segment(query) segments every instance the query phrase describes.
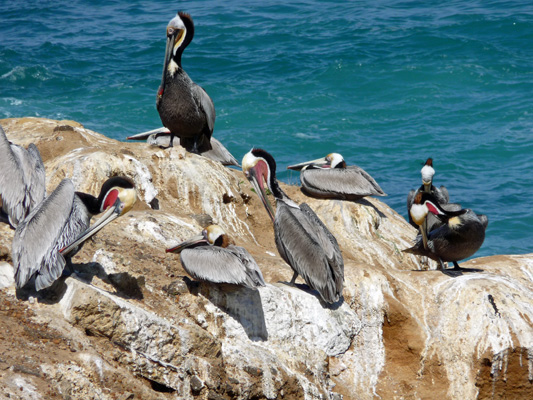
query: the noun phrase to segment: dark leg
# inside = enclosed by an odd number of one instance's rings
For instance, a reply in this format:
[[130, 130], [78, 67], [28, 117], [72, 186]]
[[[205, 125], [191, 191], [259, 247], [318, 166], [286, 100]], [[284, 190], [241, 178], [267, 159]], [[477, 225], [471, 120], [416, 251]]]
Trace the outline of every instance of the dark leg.
[[296, 272], [294, 272], [294, 274], [290, 282], [290, 285], [295, 286], [295, 281], [298, 276], [298, 273]]
[[463, 272], [482, 272], [483, 270], [475, 268], [464, 268], [460, 267], [456, 261], [453, 261], [454, 268], [451, 269], [451, 271], [458, 271], [462, 273]]
[[439, 258], [439, 260], [441, 267], [442, 272], [446, 275], [452, 277], [457, 277], [462, 275], [462, 269], [447, 269], [445, 266], [443, 261]]
[[171, 133], [170, 142], [169, 147], [173, 147], [173, 143], [174, 137], [175, 135]]
[[198, 149], [198, 139], [194, 137], [193, 146], [191, 150], [191, 154], [192, 153], [199, 155], [200, 155], [200, 153]]

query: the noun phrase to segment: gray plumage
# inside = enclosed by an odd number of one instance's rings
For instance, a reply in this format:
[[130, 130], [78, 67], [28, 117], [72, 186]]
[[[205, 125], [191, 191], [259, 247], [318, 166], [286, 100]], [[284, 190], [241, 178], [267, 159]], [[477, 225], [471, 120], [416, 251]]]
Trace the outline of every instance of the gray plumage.
[[35, 290], [40, 290], [49, 286], [60, 277], [66, 263], [64, 257], [58, 252], [71, 242], [89, 226], [91, 216], [83, 203], [75, 193], [73, 183], [68, 179], [64, 179], [52, 193], [43, 201], [37, 205], [23, 222], [17, 226], [13, 240], [12, 250], [16, 287], [21, 288], [35, 276]]
[[345, 168], [334, 168], [324, 169], [306, 168], [301, 171], [300, 178], [302, 186], [301, 190], [307, 195], [311, 197], [329, 199], [352, 200], [357, 200], [367, 196], [387, 196], [374, 179], [368, 173], [358, 166], [348, 166]]
[[342, 294], [344, 277], [344, 270], [343, 259], [337, 242], [335, 238], [314, 212], [306, 203], [302, 203], [299, 207], [282, 199], [277, 199], [276, 215], [274, 222], [275, 242], [280, 255], [291, 267], [296, 274], [301, 276], [310, 288], [317, 290], [325, 302], [332, 303], [337, 302]]
[[[34, 278], [36, 291], [50, 286], [54, 281], [60, 277], [66, 264], [65, 258], [69, 259], [77, 253], [85, 241], [114, 219], [130, 210], [134, 205], [136, 198], [134, 183], [127, 178], [115, 176], [109, 179], [103, 184], [98, 198], [88, 194], [74, 191], [73, 183], [68, 179], [64, 179], [53, 192], [33, 209], [24, 221], [17, 226], [12, 245], [12, 253], [16, 287], [20, 288], [24, 286]], [[89, 229], [89, 225], [91, 217], [104, 211], [104, 215]]]
[[[222, 144], [222, 143], [212, 136], [210, 142], [213, 149], [199, 153], [203, 156], [226, 166], [240, 166], [238, 162], [228, 150]], [[162, 128], [128, 137], [127, 140], [145, 140], [149, 145], [167, 148], [170, 146], [171, 136], [167, 128]], [[174, 138], [174, 144], [180, 145], [180, 138]]]
[[9, 142], [2, 127], [0, 125], [0, 196], [2, 199], [2, 210], [6, 215], [11, 225], [16, 228], [19, 223], [23, 221], [33, 208], [44, 199], [46, 193], [45, 184], [45, 168], [38, 150], [34, 144], [30, 144], [27, 150], [20, 146]]
[[244, 248], [232, 245], [225, 248], [214, 246], [204, 246], [183, 250], [180, 254], [180, 258], [182, 265], [188, 274], [197, 279], [217, 283], [228, 283], [241, 285], [255, 290], [258, 286], [265, 286], [265, 282], [259, 267], [253, 258]]
[[183, 51], [192, 40], [194, 35], [194, 26], [191, 16], [185, 13], [179, 12], [177, 16], [170, 21], [167, 28], [167, 44], [162, 81], [158, 93], [156, 105], [163, 125], [170, 130], [172, 137], [177, 135], [180, 139], [180, 144], [188, 150], [197, 153], [205, 152], [211, 149], [210, 140], [213, 132], [216, 114], [213, 102], [204, 89], [192, 81], [181, 65], [181, 59]]
[[[243, 157], [242, 166], [244, 174], [252, 184], [273, 221], [276, 245], [281, 257], [288, 263], [294, 272], [291, 282], [292, 285], [300, 274], [309, 287], [316, 290], [324, 301], [328, 303], [336, 303], [342, 295], [344, 276], [344, 266], [341, 251], [335, 238], [310, 207], [304, 203], [299, 206], [288, 197], [280, 187], [276, 179], [276, 163], [272, 156], [267, 152], [261, 149], [253, 149]], [[267, 199], [263, 181], [267, 183], [268, 187], [276, 199], [277, 206], [275, 214]]]
[[337, 153], [330, 153], [326, 157], [294, 165], [288, 167], [288, 169], [301, 170], [300, 177], [302, 192], [311, 197], [325, 199], [358, 200], [367, 196], [387, 196], [384, 192], [373, 178], [368, 173], [358, 166], [347, 166], [341, 154]]

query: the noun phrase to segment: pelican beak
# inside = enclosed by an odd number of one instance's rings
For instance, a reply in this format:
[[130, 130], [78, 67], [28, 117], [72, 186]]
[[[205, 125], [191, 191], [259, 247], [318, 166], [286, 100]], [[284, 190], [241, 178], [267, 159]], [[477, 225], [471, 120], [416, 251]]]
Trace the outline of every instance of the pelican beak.
[[252, 185], [255, 191], [258, 195], [272, 220], [273, 222], [275, 218], [275, 213], [267, 197], [266, 191], [265, 191], [264, 187], [262, 174], [258, 173], [254, 167], [245, 172], [246, 176]]
[[425, 218], [423, 224], [419, 226], [422, 237], [423, 245], [425, 250], [428, 250], [428, 246], [427, 229], [427, 221]]
[[122, 202], [118, 198], [112, 207], [109, 207], [101, 217], [90, 227], [84, 232], [73, 242], [66, 247], [60, 250], [60, 252], [63, 256], [67, 256], [73, 251], [77, 249], [79, 245], [83, 243], [99, 231], [108, 224], [120, 216], [122, 212]]
[[293, 165], [287, 167], [287, 169], [296, 170], [301, 170], [306, 168], [310, 166], [316, 166], [320, 167], [327, 168], [328, 162], [325, 157], [318, 159], [301, 163]]
[[119, 195], [113, 205], [107, 208], [103, 215], [90, 227], [69, 245], [59, 251], [63, 256], [67, 256], [72, 252], [79, 248], [77, 247], [94, 235], [108, 224], [120, 216], [128, 212], [133, 206], [136, 201], [136, 193], [134, 189], [119, 189]]
[[179, 244], [174, 247], [166, 249], [167, 254], [168, 253], [178, 253], [178, 254], [185, 249], [191, 247], [196, 247], [197, 245], [204, 244], [208, 244], [208, 242], [204, 235], [197, 235]]

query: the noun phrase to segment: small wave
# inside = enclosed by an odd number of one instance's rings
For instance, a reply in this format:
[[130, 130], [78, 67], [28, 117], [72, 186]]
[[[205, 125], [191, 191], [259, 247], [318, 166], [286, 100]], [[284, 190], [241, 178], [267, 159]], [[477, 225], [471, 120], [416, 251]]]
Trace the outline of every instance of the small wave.
[[310, 134], [299, 132], [298, 132], [294, 134], [295, 137], [305, 139], [317, 139], [320, 137], [317, 135]]
[[19, 106], [23, 104], [23, 102], [22, 100], [11, 97], [4, 97], [6, 98], [1, 98], [1, 101], [5, 103], [7, 103], [11, 106]]
[[39, 81], [43, 81], [50, 80], [51, 76], [46, 67], [42, 66], [24, 67], [18, 66], [0, 76], [0, 80], [7, 80], [13, 82], [26, 80], [29, 77]]

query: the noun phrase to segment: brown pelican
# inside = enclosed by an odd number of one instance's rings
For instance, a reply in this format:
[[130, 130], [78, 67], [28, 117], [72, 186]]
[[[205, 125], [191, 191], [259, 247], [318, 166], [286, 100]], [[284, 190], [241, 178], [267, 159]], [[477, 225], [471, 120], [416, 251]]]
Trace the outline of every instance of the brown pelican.
[[[34, 277], [36, 291], [50, 286], [61, 275], [66, 263], [65, 257], [69, 260], [81, 247], [84, 241], [117, 217], [129, 211], [135, 202], [136, 196], [133, 182], [127, 178], [121, 177], [114, 177], [109, 179], [103, 184], [98, 198], [86, 193], [75, 192], [72, 182], [68, 179], [64, 179], [53, 192], [33, 209], [25, 220], [17, 226], [13, 240], [12, 250], [16, 287], [21, 289]], [[105, 211], [104, 215], [92, 226], [88, 228], [91, 216]]]
[[485, 236], [485, 231], [489, 221], [485, 215], [478, 215], [468, 208], [455, 211], [444, 210], [432, 194], [420, 191], [415, 197], [410, 213], [416, 224], [421, 226], [428, 213], [434, 214], [442, 221], [442, 225], [432, 230], [426, 235], [425, 230], [421, 229], [421, 235], [418, 235], [414, 246], [403, 251], [410, 253], [428, 257], [439, 262], [443, 272], [445, 269], [444, 262], [453, 262], [454, 267], [451, 271], [459, 272], [466, 269], [460, 268], [457, 262], [473, 255], [482, 246]]
[[358, 166], [347, 166], [342, 156], [337, 153], [332, 153], [323, 158], [294, 165], [288, 167], [288, 169], [297, 170], [301, 170], [300, 178], [302, 186], [301, 190], [305, 194], [311, 197], [329, 199], [352, 200], [357, 200], [369, 195], [380, 196], [387, 196], [377, 183], [368, 173]]
[[20, 146], [9, 142], [2, 127], [0, 125], [0, 197], [2, 201], [2, 207], [0, 211], [0, 215], [5, 214], [4, 218], [15, 228], [29, 213], [34, 207], [44, 199], [46, 193], [45, 186], [45, 168], [39, 152], [37, 148], [34, 144], [30, 144], [27, 150]]
[[201, 234], [181, 243], [174, 247], [166, 250], [168, 252], [180, 253], [181, 263], [187, 273], [197, 279], [217, 283], [228, 283], [241, 285], [255, 290], [258, 286], [266, 286], [262, 274], [257, 264], [251, 255], [244, 248], [234, 245], [221, 227], [217, 225], [210, 225], [203, 230]]
[[[288, 197], [279, 186], [276, 177], [276, 163], [272, 156], [267, 152], [261, 149], [253, 149], [244, 156], [242, 163], [243, 172], [252, 185], [262, 201], [274, 224], [275, 240], [278, 251], [283, 259], [290, 265], [294, 272], [291, 282], [292, 285], [300, 274], [309, 287], [318, 291], [323, 300], [328, 303], [337, 302], [342, 294], [344, 275], [343, 259], [337, 242], [335, 238], [310, 207], [304, 203], [299, 206]], [[276, 210], [275, 214], [266, 196], [264, 181], [276, 199]]]
[[442, 221], [431, 213], [428, 214], [420, 228], [412, 218], [410, 211], [414, 201], [414, 199], [418, 193], [424, 192], [432, 194], [442, 208], [448, 211], [458, 211], [462, 209], [461, 205], [456, 203], [449, 203], [449, 194], [447, 189], [444, 185], [439, 188], [433, 186], [433, 177], [435, 173], [433, 166], [433, 162], [432, 158], [428, 158], [421, 170], [422, 184], [417, 190], [412, 189], [408, 195], [407, 201], [408, 219], [410, 224], [415, 227], [425, 231], [426, 237], [428, 232], [442, 225]]
[[[171, 138], [170, 131], [166, 128], [159, 128], [127, 137], [127, 140], [146, 140], [148, 144], [165, 148], [169, 148]], [[226, 166], [230, 166], [231, 165], [240, 167], [239, 163], [224, 146], [216, 138], [211, 137], [210, 142], [213, 149], [200, 153], [201, 155], [214, 161], [219, 162]], [[181, 143], [179, 138], [174, 138], [174, 143]]]
[[162, 123], [171, 133], [170, 146], [172, 146], [174, 136], [179, 136], [180, 144], [189, 151], [199, 154], [211, 149], [210, 139], [213, 131], [215, 119], [215, 110], [213, 102], [203, 88], [193, 82], [182, 67], [181, 58], [184, 50], [192, 40], [194, 35], [194, 25], [190, 14], [179, 12], [169, 23], [167, 27], [167, 43], [161, 84], [158, 91], [156, 104]]

